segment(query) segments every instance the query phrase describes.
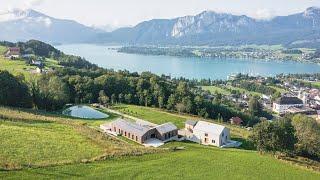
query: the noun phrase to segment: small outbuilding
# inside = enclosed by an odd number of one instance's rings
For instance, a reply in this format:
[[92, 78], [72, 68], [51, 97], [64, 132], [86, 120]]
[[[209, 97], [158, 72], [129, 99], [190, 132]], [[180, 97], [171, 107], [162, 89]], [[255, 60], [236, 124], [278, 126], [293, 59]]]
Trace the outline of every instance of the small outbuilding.
[[241, 118], [237, 117], [233, 117], [230, 119], [230, 123], [234, 125], [238, 125], [239, 126], [243, 124], [243, 120]]

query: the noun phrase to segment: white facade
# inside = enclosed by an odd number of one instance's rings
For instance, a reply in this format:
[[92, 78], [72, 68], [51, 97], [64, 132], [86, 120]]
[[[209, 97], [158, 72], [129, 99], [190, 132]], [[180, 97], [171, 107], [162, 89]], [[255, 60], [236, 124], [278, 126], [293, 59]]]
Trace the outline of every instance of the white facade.
[[273, 103], [273, 110], [274, 112], [282, 114], [282, 113], [286, 113], [289, 108], [294, 107], [301, 107], [304, 105], [302, 104], [283, 104]]
[[205, 145], [211, 145], [220, 147], [224, 145], [227, 145], [230, 141], [230, 133], [229, 129], [221, 125], [219, 125], [207, 122], [202, 121], [198, 121], [196, 125], [193, 128], [191, 133], [189, 129], [185, 129], [189, 131], [190, 132], [186, 135], [186, 139], [195, 142]]

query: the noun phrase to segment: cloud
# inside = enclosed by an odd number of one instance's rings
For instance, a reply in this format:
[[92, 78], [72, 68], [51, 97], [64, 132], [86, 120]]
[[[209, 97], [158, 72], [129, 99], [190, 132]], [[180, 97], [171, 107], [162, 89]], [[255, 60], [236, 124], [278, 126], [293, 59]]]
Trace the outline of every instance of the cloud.
[[39, 6], [45, 2], [45, 0], [27, 0], [24, 2], [25, 8], [30, 9], [28, 8], [33, 8]]
[[260, 19], [270, 19], [274, 17], [275, 15], [276, 17], [276, 12], [274, 10], [266, 9], [258, 9], [253, 15], [255, 18]]

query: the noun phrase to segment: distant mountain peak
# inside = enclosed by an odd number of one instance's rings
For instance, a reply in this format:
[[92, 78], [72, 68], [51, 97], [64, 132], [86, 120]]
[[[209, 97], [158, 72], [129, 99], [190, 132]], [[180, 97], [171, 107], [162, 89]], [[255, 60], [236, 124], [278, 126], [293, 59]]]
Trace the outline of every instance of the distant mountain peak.
[[0, 13], [0, 22], [11, 21], [23, 19], [28, 18], [40, 18], [38, 17], [44, 18], [48, 18], [50, 17], [46, 15], [32, 9], [20, 9], [16, 8], [2, 13]]
[[304, 13], [304, 16], [307, 17], [319, 17], [320, 19], [320, 8], [318, 7], [310, 7], [306, 9]]

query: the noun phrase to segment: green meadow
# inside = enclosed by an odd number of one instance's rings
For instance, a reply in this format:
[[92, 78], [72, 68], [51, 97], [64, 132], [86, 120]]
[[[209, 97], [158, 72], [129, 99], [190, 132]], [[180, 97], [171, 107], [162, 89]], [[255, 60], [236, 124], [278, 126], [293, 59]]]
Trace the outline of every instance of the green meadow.
[[11, 170], [28, 168], [43, 167], [55, 165], [60, 165], [84, 162], [91, 162], [101, 160], [112, 157], [131, 155], [137, 155], [157, 151], [151, 148], [144, 148], [140, 146], [129, 144], [113, 137], [105, 135], [94, 128], [89, 127], [87, 120], [77, 119], [72, 119], [52, 114], [45, 114], [41, 112], [33, 110], [15, 109], [0, 107], [0, 136], [2, 140], [0, 142], [0, 170]]
[[268, 155], [259, 155], [257, 152], [251, 151], [231, 149], [222, 149], [211, 147], [205, 147], [197, 144], [179, 142], [166, 144], [165, 147], [169, 148], [176, 147], [184, 147], [185, 149], [172, 152], [117, 158], [99, 162], [87, 164], [82, 163], [62, 166], [50, 167], [38, 169], [27, 169], [20, 171], [13, 171], [0, 173], [0, 178], [19, 179], [22, 177], [26, 179], [269, 179], [305, 179], [320, 179], [320, 174], [316, 172], [292, 165], [274, 158]]

